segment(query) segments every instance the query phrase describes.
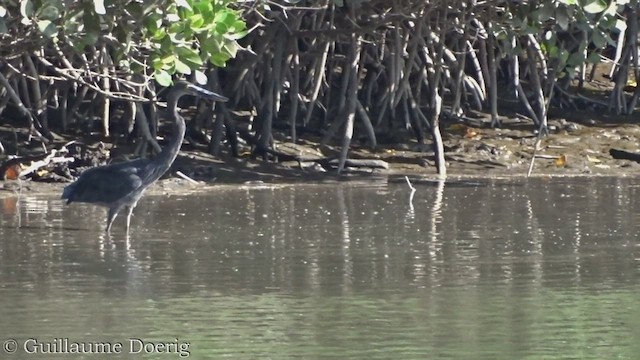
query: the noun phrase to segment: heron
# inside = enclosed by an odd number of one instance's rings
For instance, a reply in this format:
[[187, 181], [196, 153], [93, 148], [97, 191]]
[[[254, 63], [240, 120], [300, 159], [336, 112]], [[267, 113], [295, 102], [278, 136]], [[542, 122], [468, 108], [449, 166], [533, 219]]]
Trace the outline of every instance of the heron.
[[176, 158], [181, 146], [185, 133], [186, 127], [184, 119], [178, 113], [178, 101], [184, 95], [191, 95], [222, 102], [227, 101], [226, 97], [202, 88], [183, 80], [179, 80], [171, 88], [167, 97], [169, 115], [173, 123], [174, 136], [166, 147], [152, 159], [145, 158], [97, 167], [85, 170], [77, 180], [64, 188], [61, 199], [67, 200], [67, 204], [74, 202], [94, 204], [108, 208], [106, 233], [110, 234], [111, 227], [118, 213], [124, 208], [127, 214], [126, 223], [126, 231], [129, 232], [130, 222], [133, 210], [146, 189], [160, 178], [170, 167]]

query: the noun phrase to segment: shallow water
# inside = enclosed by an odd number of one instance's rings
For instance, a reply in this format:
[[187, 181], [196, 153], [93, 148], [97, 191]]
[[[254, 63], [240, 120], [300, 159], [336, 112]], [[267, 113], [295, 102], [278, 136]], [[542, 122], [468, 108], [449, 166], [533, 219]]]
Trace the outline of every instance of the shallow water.
[[[208, 193], [184, 196], [145, 196], [135, 210], [129, 238], [124, 235], [124, 218], [117, 218], [111, 238], [104, 235], [105, 210], [80, 203], [67, 206], [55, 198], [42, 196], [3, 199], [0, 214], [0, 341], [15, 339], [18, 349], [13, 358], [146, 358], [152, 359], [205, 358], [263, 359], [304, 358], [423, 359], [427, 358], [508, 359], [574, 358], [585, 359], [640, 359], [640, 256], [639, 223], [640, 189], [637, 179], [596, 179], [483, 180], [445, 183], [414, 181], [417, 191], [411, 203], [405, 180], [274, 187], [249, 186], [217, 189]], [[59, 354], [72, 345], [102, 345], [103, 355]], [[25, 356], [25, 352], [48, 352], [55, 354]], [[106, 345], [111, 346], [112, 355], [104, 355]], [[121, 343], [120, 354], [112, 347]]]

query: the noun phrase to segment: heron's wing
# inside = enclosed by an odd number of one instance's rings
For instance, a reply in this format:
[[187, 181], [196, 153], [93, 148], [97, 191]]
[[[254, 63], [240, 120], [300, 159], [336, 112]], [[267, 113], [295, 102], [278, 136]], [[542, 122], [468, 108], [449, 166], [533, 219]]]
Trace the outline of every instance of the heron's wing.
[[145, 167], [149, 160], [143, 159], [133, 161], [94, 168], [85, 171], [76, 181], [65, 188], [63, 194], [62, 199], [68, 199], [66, 203], [75, 202], [98, 203], [109, 204], [143, 189], [144, 184], [143, 180]]

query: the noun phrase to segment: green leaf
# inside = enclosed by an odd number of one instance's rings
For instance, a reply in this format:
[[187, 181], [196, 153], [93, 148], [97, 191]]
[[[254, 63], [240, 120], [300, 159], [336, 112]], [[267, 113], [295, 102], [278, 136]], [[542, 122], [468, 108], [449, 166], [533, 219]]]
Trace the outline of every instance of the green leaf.
[[592, 41], [595, 46], [600, 49], [601, 48], [605, 47], [607, 43], [607, 41], [603, 34], [598, 30], [600, 29], [595, 29], [595, 30], [592, 35]]
[[169, 38], [171, 37], [165, 37], [161, 40], [160, 44], [160, 48], [164, 53], [172, 51], [174, 47], [171, 39]]
[[165, 62], [164, 64], [161, 58], [160, 59], [157, 55], [152, 58], [152, 65], [155, 71], [160, 70], [164, 68], [165, 66]]
[[163, 40], [166, 36], [167, 35], [165, 31], [165, 29], [159, 28], [160, 29], [156, 29], [153, 33], [152, 31], [152, 39], [158, 41]]
[[0, 34], [9, 32], [5, 22], [4, 18], [0, 18]]
[[567, 50], [563, 49], [559, 51], [559, 57], [561, 62], [566, 64], [568, 59], [569, 59], [570, 54]]
[[245, 22], [241, 20], [236, 20], [231, 26], [232, 31], [237, 32], [242, 31], [246, 29], [246, 24]]
[[104, 0], [95, 0], [93, 1], [94, 5], [94, 8], [96, 13], [101, 15], [105, 15], [106, 13], [106, 9], [104, 4]]
[[166, 55], [160, 59], [159, 59], [162, 64], [173, 64], [176, 60], [176, 59], [175, 55], [171, 54], [168, 54]]
[[191, 6], [188, 1], [184, 0], [176, 0], [175, 3], [178, 7], [182, 7], [187, 9], [191, 11], [193, 11], [192, 7]]
[[202, 43], [202, 50], [210, 54], [216, 53], [221, 51], [222, 44], [220, 42], [216, 37], [213, 36], [208, 38]]
[[95, 44], [98, 40], [98, 34], [96, 33], [87, 33], [82, 36], [82, 45], [83, 47], [89, 45], [95, 45]]
[[186, 64], [179, 59], [175, 59], [175, 67], [176, 71], [183, 74], [187, 74], [187, 75], [191, 74], [191, 68]]
[[136, 17], [140, 19], [144, 16], [143, 10], [141, 4], [136, 2], [131, 2], [126, 5], [127, 12], [128, 11], [131, 16]]
[[233, 41], [231, 42], [226, 42], [224, 46], [223, 45], [223, 50], [225, 50], [230, 56], [231, 57], [235, 57], [237, 53], [239, 47], [237, 43], [238, 42]]
[[213, 12], [213, 6], [210, 1], [199, 1], [194, 4], [194, 6], [199, 13], [206, 17], [210, 16]]
[[227, 64], [226, 63], [230, 58], [229, 54], [223, 53], [215, 53], [217, 54], [213, 54], [210, 60], [213, 64], [219, 67], [223, 67]]
[[580, 65], [585, 61], [583, 53], [581, 53], [575, 52], [570, 55], [567, 61], [567, 65], [573, 67], [575, 67]]
[[595, 52], [595, 51], [590, 53], [586, 61], [592, 64], [596, 64], [599, 63], [601, 58], [599, 53]]
[[203, 85], [207, 84], [208, 80], [208, 79], [205, 73], [199, 70], [195, 70], [195, 79], [197, 83]]
[[55, 25], [49, 20], [39, 20], [37, 23], [39, 29], [46, 37], [51, 38], [57, 35], [57, 29]]
[[191, 24], [191, 28], [193, 29], [202, 27], [204, 24], [204, 19], [202, 15], [200, 14], [195, 14], [189, 17], [189, 19]]
[[224, 34], [224, 38], [231, 40], [238, 40], [244, 38], [248, 33], [247, 29], [242, 31], [234, 33], [230, 33]]
[[172, 83], [172, 79], [171, 75], [167, 72], [163, 70], [156, 70], [154, 73], [154, 77], [158, 84], [165, 87], [170, 86]]
[[584, 12], [592, 14], [596, 14], [600, 13], [604, 11], [608, 8], [608, 5], [606, 1], [602, 0], [590, 0], [590, 2], [584, 6]]
[[221, 22], [217, 22], [215, 26], [215, 31], [220, 34], [224, 34], [228, 32], [229, 30], [229, 28], [225, 23]]
[[565, 31], [568, 29], [569, 25], [570, 18], [566, 12], [564, 11], [560, 11], [560, 8], [556, 13], [556, 21], [560, 28]]
[[30, 0], [23, 0], [21, 1], [20, 2], [20, 11], [23, 17], [27, 18], [31, 18], [32, 17], [34, 13], [34, 9], [33, 2]]
[[626, 21], [619, 19], [617, 19], [615, 23], [615, 28], [619, 31], [621, 32], [626, 31], [627, 27]]
[[565, 70], [567, 74], [570, 78], [574, 78], [575, 76], [576, 71], [574, 67], [566, 67]]
[[91, 12], [85, 11], [83, 15], [83, 22], [85, 29], [86, 32], [100, 33], [100, 21], [99, 17], [95, 14]]
[[59, 9], [54, 6], [48, 5], [50, 6], [45, 6], [38, 10], [36, 15], [38, 19], [45, 20], [49, 20], [54, 21], [58, 19], [60, 15], [60, 13]]
[[555, 12], [555, 4], [546, 4], [548, 5], [543, 5], [537, 12], [539, 22], [544, 22], [553, 17], [553, 16]]
[[179, 59], [182, 61], [186, 63], [190, 63], [197, 66], [201, 66], [203, 63], [201, 58], [199, 54], [194, 50], [190, 48], [184, 47], [176, 47], [177, 54]]

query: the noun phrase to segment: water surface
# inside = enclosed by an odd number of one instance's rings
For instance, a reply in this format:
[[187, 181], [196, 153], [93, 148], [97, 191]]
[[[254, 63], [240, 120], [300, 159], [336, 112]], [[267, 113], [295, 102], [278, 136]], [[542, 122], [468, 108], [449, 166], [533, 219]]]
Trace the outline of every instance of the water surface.
[[[25, 358], [24, 343], [29, 339], [54, 345], [57, 341], [123, 343], [121, 355], [31, 355], [35, 358], [145, 358], [154, 359], [205, 358], [264, 359], [302, 358], [423, 359], [427, 358], [476, 359], [636, 359], [640, 358], [640, 247], [638, 218], [640, 190], [637, 179], [534, 179], [530, 180], [486, 180], [444, 183], [414, 181], [417, 191], [411, 203], [405, 180], [318, 185], [221, 187], [210, 192], [184, 196], [145, 196], [136, 208], [129, 237], [124, 236], [124, 218], [117, 218], [111, 238], [104, 235], [105, 210], [88, 205], [65, 206], [54, 197], [36, 196], [3, 199], [0, 214], [0, 341], [13, 338], [20, 347], [13, 358]], [[163, 354], [128, 353], [132, 338], [166, 346]], [[188, 353], [177, 351], [182, 343], [189, 343]]]

